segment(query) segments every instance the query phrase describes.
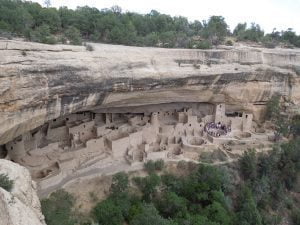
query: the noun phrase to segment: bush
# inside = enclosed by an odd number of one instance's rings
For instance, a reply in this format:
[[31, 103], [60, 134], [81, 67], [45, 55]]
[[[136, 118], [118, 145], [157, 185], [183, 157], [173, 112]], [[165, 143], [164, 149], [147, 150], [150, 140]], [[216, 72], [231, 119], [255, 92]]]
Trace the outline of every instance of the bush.
[[56, 225], [60, 224], [67, 225], [74, 225], [76, 221], [75, 222], [74, 216], [72, 210], [75, 200], [72, 195], [71, 195], [67, 192], [63, 190], [59, 190], [51, 194], [49, 198], [47, 199], [42, 199], [41, 204], [42, 212], [45, 217], [45, 222], [46, 220], [47, 225]]
[[262, 219], [260, 214], [257, 208], [255, 201], [249, 188], [245, 186], [244, 188], [243, 186], [240, 196], [240, 202], [238, 214], [238, 217], [240, 224], [251, 225], [262, 225]]
[[156, 161], [155, 161], [154, 165], [155, 163], [155, 168], [157, 171], [161, 171], [164, 167], [164, 161], [161, 159]]
[[[124, 221], [124, 219], [121, 210], [111, 199], [107, 199], [102, 202], [97, 204], [93, 211], [93, 215], [95, 216], [97, 222], [102, 225], [119, 225], [123, 223]], [[64, 224], [62, 223], [57, 223], [60, 224]]]
[[76, 45], [80, 45], [82, 44], [82, 40], [80, 32], [78, 29], [72, 26], [68, 28], [65, 32], [65, 36], [67, 37], [71, 44]]
[[299, 225], [300, 223], [300, 209], [298, 208], [296, 208], [292, 210], [292, 212], [291, 217], [294, 225]]
[[92, 45], [88, 44], [85, 45], [87, 51], [94, 51], [94, 47]]
[[170, 221], [161, 217], [155, 207], [151, 204], [148, 205], [144, 205], [143, 204], [141, 213], [136, 215], [131, 222], [130, 225], [171, 225]]
[[127, 191], [128, 187], [129, 187], [129, 183], [128, 176], [127, 174], [123, 172], [119, 172], [113, 176], [112, 182], [111, 189], [112, 194], [117, 195]]
[[143, 178], [139, 177], [135, 177], [133, 181], [135, 182], [135, 183], [139, 188], [143, 194], [143, 199], [147, 201], [150, 201], [154, 196], [157, 190], [157, 188], [160, 184], [161, 181], [160, 176], [159, 176], [154, 173], [152, 173], [148, 176]]
[[267, 107], [266, 114], [266, 118], [270, 119], [268, 120], [277, 119], [280, 113], [280, 100], [281, 96], [279, 95], [273, 95], [269, 101], [267, 102], [266, 107]]
[[200, 41], [196, 46], [198, 46], [195, 48], [202, 49], [211, 49], [212, 47], [210, 42], [206, 40], [202, 40], [204, 41]]
[[226, 46], [233, 46], [233, 44], [232, 40], [227, 40], [225, 43]]
[[10, 180], [7, 174], [0, 174], [0, 187], [4, 189], [9, 192], [12, 190], [14, 182], [13, 180]]
[[239, 162], [240, 164], [241, 173], [246, 180], [249, 179], [253, 181], [256, 179], [257, 175], [257, 162], [256, 153], [254, 149], [245, 151], [242, 157]]
[[57, 43], [55, 37], [52, 35], [51, 35], [49, 26], [47, 25], [42, 25], [38, 27], [34, 30], [35, 31], [30, 32], [30, 40], [42, 43], [49, 44], [55, 44]]
[[152, 173], [156, 171], [161, 171], [164, 167], [164, 161], [161, 159], [156, 161], [150, 160], [144, 164], [144, 166], [145, 170], [149, 173]]

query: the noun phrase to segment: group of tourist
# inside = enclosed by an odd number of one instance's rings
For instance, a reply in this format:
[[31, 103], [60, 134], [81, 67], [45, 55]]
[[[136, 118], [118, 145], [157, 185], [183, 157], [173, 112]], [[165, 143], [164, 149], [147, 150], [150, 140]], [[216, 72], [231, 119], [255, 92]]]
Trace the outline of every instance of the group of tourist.
[[216, 123], [212, 122], [208, 123], [207, 123], [204, 128], [205, 132], [206, 132], [210, 135], [216, 137], [220, 137], [221, 135], [225, 135], [231, 131], [231, 127], [230, 125], [228, 126], [225, 125], [220, 123], [221, 122]]

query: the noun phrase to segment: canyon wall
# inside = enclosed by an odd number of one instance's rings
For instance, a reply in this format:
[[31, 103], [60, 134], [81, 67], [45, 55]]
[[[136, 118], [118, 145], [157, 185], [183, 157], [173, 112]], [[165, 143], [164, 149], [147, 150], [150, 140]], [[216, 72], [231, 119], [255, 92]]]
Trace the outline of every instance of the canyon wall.
[[1, 174], [7, 174], [10, 179], [14, 181], [14, 185], [10, 193], [0, 187], [0, 225], [45, 225], [44, 217], [41, 212], [41, 207], [36, 191], [36, 184], [31, 179], [29, 172], [26, 168], [7, 160], [0, 159], [0, 168]]
[[260, 121], [265, 103], [274, 93], [279, 93], [296, 108], [300, 101], [300, 50], [284, 49], [264, 49], [245, 46], [230, 47], [208, 50], [168, 49], [132, 47], [101, 44], [92, 44], [95, 51], [87, 51], [84, 46], [48, 45], [13, 40], [0, 40], [0, 146], [28, 131], [32, 130], [50, 120], [79, 111], [96, 111], [100, 109], [107, 108], [139, 106], [166, 103], [187, 102], [226, 103], [229, 109], [239, 109], [252, 112], [255, 120]]

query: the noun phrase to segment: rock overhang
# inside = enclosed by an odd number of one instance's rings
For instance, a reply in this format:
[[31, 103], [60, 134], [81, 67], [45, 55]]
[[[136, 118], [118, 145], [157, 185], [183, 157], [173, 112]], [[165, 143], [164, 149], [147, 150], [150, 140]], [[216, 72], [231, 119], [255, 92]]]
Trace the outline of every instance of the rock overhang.
[[[18, 41], [11, 41], [1, 40], [0, 47], [2, 53], [0, 57], [0, 84], [1, 88], [0, 109], [1, 113], [0, 126], [0, 144], [4, 144], [25, 132], [33, 129], [52, 119], [79, 111], [94, 110], [98, 108], [136, 106], [177, 102], [203, 102], [216, 103], [223, 102], [241, 107], [245, 110], [256, 111], [253, 104], [266, 102], [275, 93], [280, 93], [297, 105], [300, 100], [299, 84], [300, 79], [297, 69], [300, 65], [300, 50], [272, 49], [262, 49], [247, 47], [236, 47], [225, 49], [200, 50], [147, 48], [121, 46], [101, 44], [93, 44], [95, 51], [91, 52], [86, 51], [84, 47], [59, 45], [54, 46]], [[26, 56], [22, 56], [22, 51], [26, 51]]]

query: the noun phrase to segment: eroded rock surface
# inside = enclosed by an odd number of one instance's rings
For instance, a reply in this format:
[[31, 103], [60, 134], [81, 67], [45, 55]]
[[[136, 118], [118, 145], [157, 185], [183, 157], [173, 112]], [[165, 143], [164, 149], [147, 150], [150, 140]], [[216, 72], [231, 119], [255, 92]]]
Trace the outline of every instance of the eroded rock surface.
[[246, 47], [235, 47], [226, 49], [204, 50], [170, 49], [130, 47], [99, 44], [93, 44], [95, 51], [90, 52], [83, 47], [78, 47], [58, 45], [54, 46], [18, 41], [11, 41], [1, 40], [0, 45], [0, 144], [4, 144], [24, 133], [42, 125], [49, 120], [80, 111], [94, 110], [98, 108], [113, 107], [121, 107], [178, 102], [194, 102], [225, 103], [230, 107], [253, 112], [254, 120], [259, 120], [265, 103], [274, 93], [278, 92], [295, 105], [300, 103], [300, 78], [299, 74], [300, 60], [300, 50], [272, 49], [261, 49]]
[[41, 212], [41, 208], [39, 200], [36, 193], [36, 185], [31, 179], [30, 175], [27, 169], [12, 162], [7, 160], [0, 160], [0, 173], [7, 174], [10, 179], [14, 181], [14, 185], [12, 191], [8, 192], [0, 187], [0, 225], [45, 225], [44, 218]]

